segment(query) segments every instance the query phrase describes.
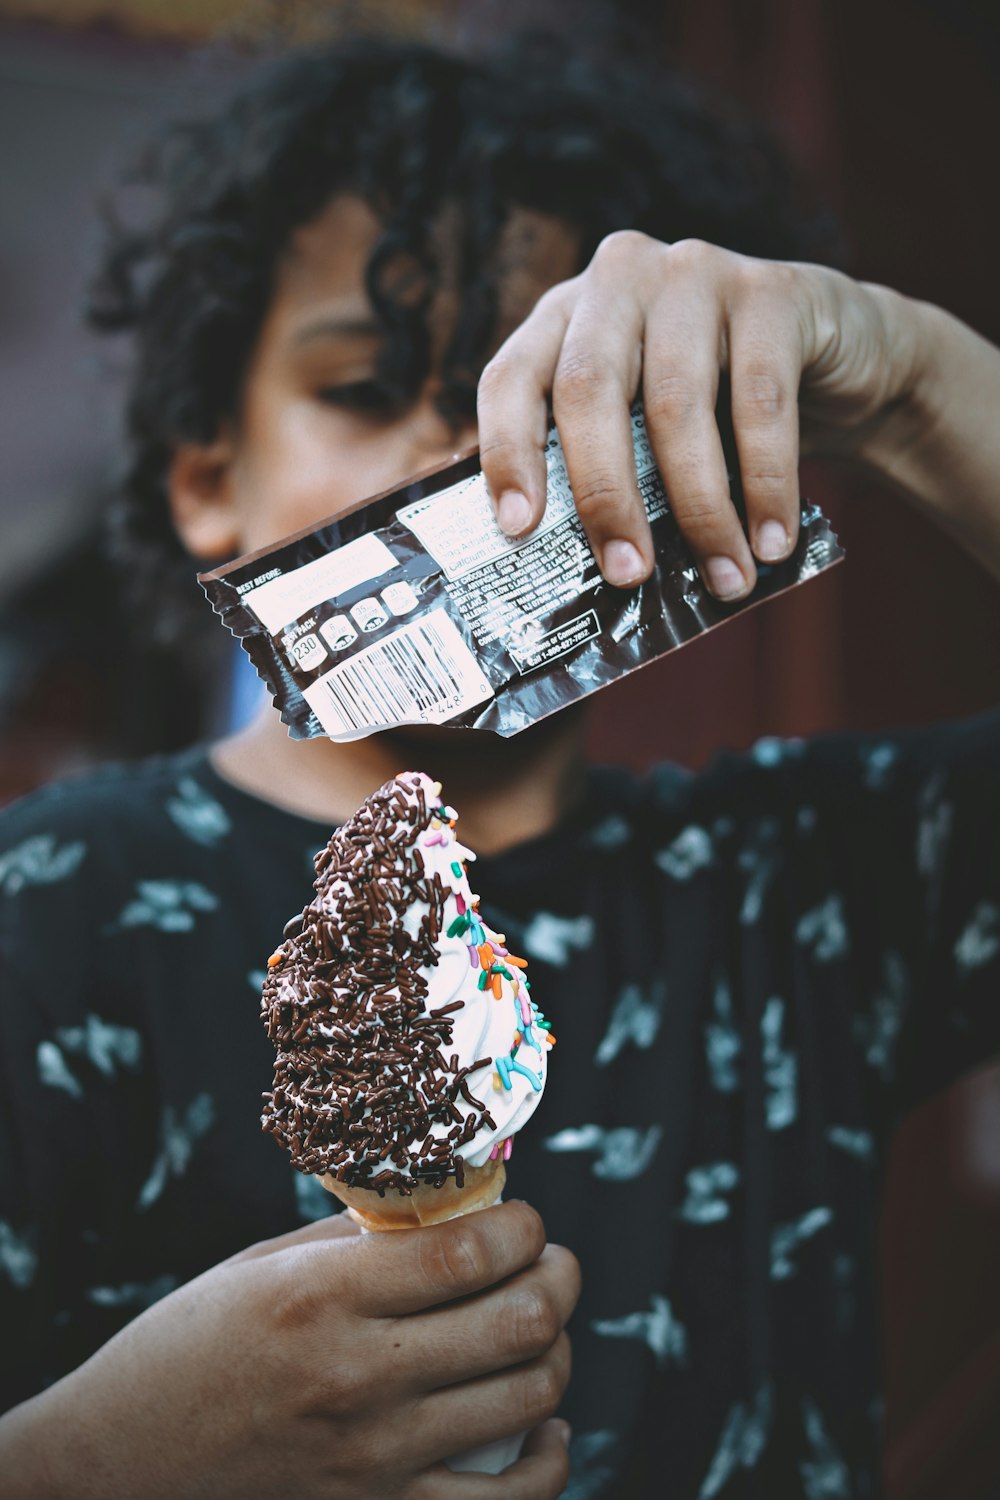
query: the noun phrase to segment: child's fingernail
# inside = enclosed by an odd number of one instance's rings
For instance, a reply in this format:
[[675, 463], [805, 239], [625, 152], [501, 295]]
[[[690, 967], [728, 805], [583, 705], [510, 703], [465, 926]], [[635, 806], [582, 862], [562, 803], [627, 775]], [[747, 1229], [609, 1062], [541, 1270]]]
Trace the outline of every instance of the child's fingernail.
[[780, 522], [769, 520], [760, 525], [757, 533], [756, 554], [763, 562], [775, 562], [784, 557], [788, 550], [789, 540], [786, 530]]
[[572, 1436], [572, 1429], [569, 1423], [560, 1420], [558, 1424], [558, 1437], [564, 1448], [569, 1449]]
[[747, 590], [747, 584], [743, 574], [732, 559], [725, 557], [711, 557], [704, 562], [704, 569], [712, 592], [722, 600], [734, 599], [744, 594]]
[[637, 583], [645, 576], [646, 568], [643, 559], [637, 548], [630, 541], [620, 540], [612, 540], [605, 544], [603, 551], [603, 571], [607, 580], [615, 586], [624, 587]]
[[501, 529], [509, 535], [518, 535], [528, 527], [532, 516], [530, 504], [524, 494], [515, 490], [507, 490], [501, 496], [498, 503], [498, 522]]

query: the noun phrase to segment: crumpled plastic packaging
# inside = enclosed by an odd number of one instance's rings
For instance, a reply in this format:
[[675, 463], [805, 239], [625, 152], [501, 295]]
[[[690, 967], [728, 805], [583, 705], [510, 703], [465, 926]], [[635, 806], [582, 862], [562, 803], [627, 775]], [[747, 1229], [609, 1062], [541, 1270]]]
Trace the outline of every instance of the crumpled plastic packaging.
[[637, 405], [632, 412], [636, 473], [652, 529], [657, 561], [654, 577], [634, 590], [617, 589], [603, 580], [575, 509], [558, 434], [553, 426], [547, 444], [547, 506], [541, 526], [527, 538], [512, 541], [499, 531], [476, 452], [273, 545], [198, 576], [214, 608], [247, 650], [293, 737], [352, 740], [396, 725], [426, 723], [490, 730], [508, 738], [761, 602], [800, 584], [842, 559], [843, 551], [819, 507], [803, 500], [799, 540], [792, 557], [775, 567], [760, 566], [758, 583], [748, 599], [724, 606], [708, 592], [675, 523]]

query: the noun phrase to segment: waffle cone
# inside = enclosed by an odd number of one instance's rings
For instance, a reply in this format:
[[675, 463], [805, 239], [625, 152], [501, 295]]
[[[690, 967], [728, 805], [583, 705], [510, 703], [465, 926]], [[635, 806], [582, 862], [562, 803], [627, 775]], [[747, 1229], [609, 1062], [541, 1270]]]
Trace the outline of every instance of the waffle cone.
[[367, 1231], [372, 1232], [417, 1228], [446, 1221], [476, 1210], [492, 1206], [501, 1197], [506, 1179], [505, 1163], [499, 1157], [478, 1167], [465, 1167], [463, 1188], [459, 1188], [451, 1177], [440, 1188], [421, 1184], [408, 1196], [388, 1190], [383, 1198], [375, 1191], [345, 1184], [329, 1174], [320, 1177], [322, 1186], [345, 1203], [351, 1216]]

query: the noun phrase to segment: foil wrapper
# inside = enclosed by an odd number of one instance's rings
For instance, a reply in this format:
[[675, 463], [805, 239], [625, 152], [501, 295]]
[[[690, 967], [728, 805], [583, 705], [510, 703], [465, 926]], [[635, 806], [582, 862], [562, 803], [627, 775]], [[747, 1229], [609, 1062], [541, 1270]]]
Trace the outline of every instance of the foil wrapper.
[[513, 541], [498, 528], [476, 451], [281, 541], [198, 576], [211, 604], [250, 655], [292, 737], [350, 740], [399, 725], [427, 723], [488, 730], [508, 738], [761, 603], [821, 573], [844, 556], [830, 524], [817, 506], [803, 499], [799, 539], [791, 557], [777, 566], [760, 566], [752, 595], [736, 604], [722, 604], [708, 592], [676, 523], [637, 404], [631, 414], [637, 480], [650, 522], [657, 562], [653, 577], [636, 589], [617, 589], [603, 580], [576, 511], [557, 430], [551, 428], [546, 448], [547, 500], [544, 520], [531, 536]]

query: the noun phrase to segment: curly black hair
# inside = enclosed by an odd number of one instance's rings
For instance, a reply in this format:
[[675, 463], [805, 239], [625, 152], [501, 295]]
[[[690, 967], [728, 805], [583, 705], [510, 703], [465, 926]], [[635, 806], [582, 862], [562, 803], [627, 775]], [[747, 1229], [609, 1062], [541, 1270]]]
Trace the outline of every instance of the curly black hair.
[[[312, 220], [339, 190], [356, 192], [375, 210], [383, 230], [367, 264], [367, 292], [386, 334], [379, 378], [403, 397], [426, 378], [431, 343], [427, 312], [439, 274], [433, 231], [444, 206], [455, 208], [459, 317], [440, 369], [444, 409], [468, 412], [495, 325], [498, 238], [513, 207], [545, 210], [576, 228], [582, 269], [605, 234], [628, 226], [669, 241], [693, 236], [761, 257], [829, 259], [832, 243], [829, 218], [808, 206], [782, 153], [764, 131], [715, 103], [677, 75], [575, 55], [561, 43], [521, 36], [486, 56], [471, 58], [413, 42], [358, 38], [292, 52], [257, 66], [209, 116], [171, 124], [146, 151], [139, 175], [155, 204], [145, 223], [126, 227], [109, 215], [109, 236], [87, 314], [93, 328], [131, 333], [135, 349], [127, 408], [126, 464], [117, 507], [118, 549], [147, 618], [152, 598], [161, 638], [181, 632], [194, 611], [205, 615], [191, 564], [170, 524], [165, 477], [175, 444], [213, 440], [223, 420], [238, 413], [243, 376], [271, 295], [276, 267], [293, 231]], [[392, 271], [402, 254], [424, 271], [424, 296], [395, 300]]]

